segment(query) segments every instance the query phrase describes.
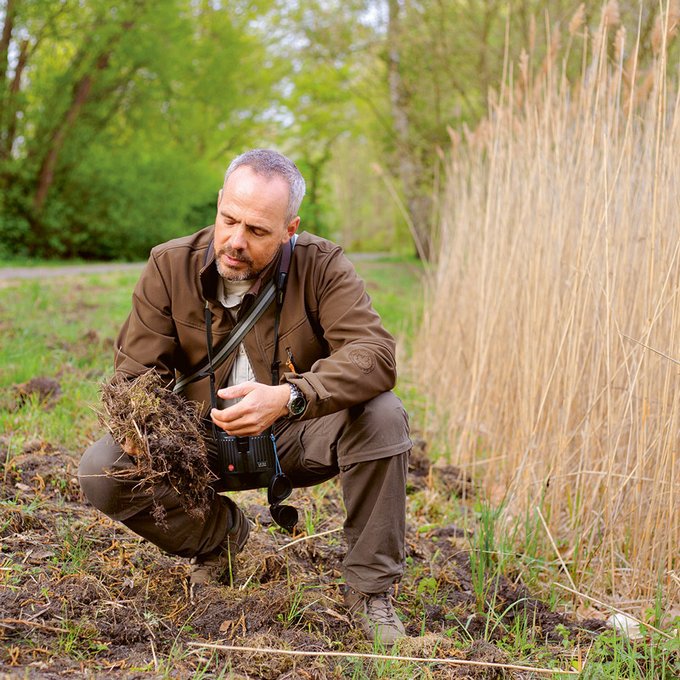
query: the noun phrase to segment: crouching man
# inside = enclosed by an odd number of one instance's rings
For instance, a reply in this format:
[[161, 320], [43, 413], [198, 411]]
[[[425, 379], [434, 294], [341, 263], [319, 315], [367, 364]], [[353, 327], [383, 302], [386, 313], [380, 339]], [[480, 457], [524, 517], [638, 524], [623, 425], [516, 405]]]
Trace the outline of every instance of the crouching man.
[[[183, 381], [183, 395], [204, 405], [206, 420], [213, 421], [205, 432], [211, 465], [216, 466], [214, 434], [221, 431], [239, 437], [255, 436], [272, 428], [282, 471], [296, 487], [310, 486], [339, 475], [346, 509], [344, 528], [347, 550], [343, 565], [345, 601], [352, 618], [369, 638], [391, 643], [404, 635], [404, 627], [393, 609], [391, 591], [403, 572], [405, 532], [405, 483], [410, 447], [407, 417], [399, 399], [391, 392], [396, 380], [394, 340], [383, 327], [353, 267], [336, 244], [304, 232], [297, 234], [300, 219], [297, 213], [305, 191], [304, 179], [292, 161], [272, 150], [254, 149], [234, 159], [218, 196], [215, 225], [155, 247], [135, 288], [131, 312], [116, 341], [115, 376], [132, 379], [154, 368], [171, 390]], [[187, 513], [180, 502], [181, 490], [162, 482], [143, 488], [134, 480], [109, 474], [134, 467], [134, 460], [108, 435], [84, 452], [78, 474], [85, 495], [96, 508], [169, 553], [191, 559], [190, 581], [193, 588], [219, 577], [247, 543], [250, 521], [231, 498], [216, 493], [224, 489], [216, 480], [209, 510], [201, 520]], [[206, 362], [208, 341], [216, 350], [238, 322], [251, 314], [257, 319], [210, 379], [205, 372], [187, 381]], [[272, 280], [276, 287], [276, 298], [258, 316], [254, 307]], [[166, 526], [160, 529], [151, 514], [157, 504], [165, 510]]]

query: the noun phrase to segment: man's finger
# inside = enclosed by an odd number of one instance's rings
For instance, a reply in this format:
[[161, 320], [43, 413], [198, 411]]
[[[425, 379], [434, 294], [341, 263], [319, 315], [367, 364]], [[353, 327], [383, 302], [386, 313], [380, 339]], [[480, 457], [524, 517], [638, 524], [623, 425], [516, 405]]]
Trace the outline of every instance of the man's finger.
[[244, 416], [227, 420], [219, 419], [219, 412], [217, 412], [217, 417], [213, 417], [213, 422], [219, 427], [224, 430], [229, 434], [238, 436], [255, 435], [259, 434], [267, 428], [259, 421], [249, 417], [247, 413]]
[[223, 399], [232, 399], [246, 396], [248, 394], [258, 387], [256, 382], [249, 381], [229, 387], [223, 388], [217, 391], [217, 396]]
[[258, 423], [260, 419], [256, 414], [248, 410], [237, 410], [236, 407], [231, 407], [223, 410], [212, 409], [210, 415], [212, 420], [219, 426], [225, 428], [254, 424]]
[[219, 426], [225, 428], [238, 422], [245, 414], [237, 412], [233, 412], [229, 409], [220, 410], [216, 409], [212, 409], [210, 415], [212, 420]]

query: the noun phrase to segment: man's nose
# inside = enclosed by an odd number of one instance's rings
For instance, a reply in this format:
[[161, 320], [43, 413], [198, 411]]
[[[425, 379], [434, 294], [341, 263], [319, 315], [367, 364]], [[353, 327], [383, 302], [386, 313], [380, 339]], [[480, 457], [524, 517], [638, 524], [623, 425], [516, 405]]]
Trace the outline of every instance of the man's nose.
[[243, 250], [247, 248], [246, 229], [245, 224], [239, 224], [235, 225], [230, 236], [229, 240], [229, 244], [231, 248], [238, 250]]

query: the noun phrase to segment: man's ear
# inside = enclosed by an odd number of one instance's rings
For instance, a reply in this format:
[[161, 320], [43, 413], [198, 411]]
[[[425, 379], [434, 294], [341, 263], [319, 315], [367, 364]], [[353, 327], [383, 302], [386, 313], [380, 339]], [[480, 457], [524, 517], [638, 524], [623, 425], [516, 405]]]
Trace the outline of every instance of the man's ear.
[[219, 210], [219, 205], [220, 205], [223, 192], [223, 189], [221, 188], [218, 193], [217, 203], [217, 207]]
[[287, 228], [288, 240], [295, 234], [299, 226], [300, 222], [300, 218], [301, 217], [297, 216], [288, 224]]

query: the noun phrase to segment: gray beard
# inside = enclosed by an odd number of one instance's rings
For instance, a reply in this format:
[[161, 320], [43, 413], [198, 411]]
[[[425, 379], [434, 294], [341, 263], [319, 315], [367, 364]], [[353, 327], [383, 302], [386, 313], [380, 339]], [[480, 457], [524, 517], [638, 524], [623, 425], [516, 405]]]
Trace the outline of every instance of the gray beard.
[[222, 269], [218, 264], [218, 272], [223, 279], [228, 282], [236, 282], [250, 280], [254, 280], [259, 274], [250, 270], [246, 270], [240, 273], [235, 273], [229, 272], [226, 276]]
[[263, 270], [276, 258], [278, 251], [277, 251], [269, 262], [260, 271], [254, 271], [250, 266], [241, 272], [234, 272], [228, 269], [225, 269], [222, 265], [218, 255], [215, 260], [217, 269], [220, 276], [227, 282], [235, 282], [256, 279]]
[[218, 272], [223, 279], [227, 281], [238, 281], [251, 280], [257, 278], [259, 272], [254, 272], [250, 266], [241, 272], [236, 272], [222, 266], [219, 256], [216, 259], [216, 265]]

